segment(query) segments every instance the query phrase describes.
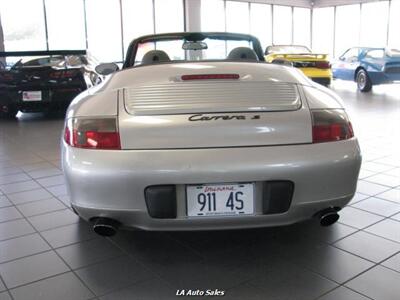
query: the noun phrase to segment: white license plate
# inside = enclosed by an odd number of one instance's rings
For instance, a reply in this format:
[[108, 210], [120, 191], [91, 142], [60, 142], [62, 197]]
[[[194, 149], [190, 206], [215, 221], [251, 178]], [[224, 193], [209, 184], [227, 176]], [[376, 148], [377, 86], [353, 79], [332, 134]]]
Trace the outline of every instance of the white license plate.
[[254, 183], [245, 183], [243, 184], [218, 184], [196, 185], [191, 185], [186, 187], [187, 201], [187, 213], [189, 217], [215, 216], [236, 215], [246, 215], [254, 213], [253, 203], [254, 203]]
[[22, 100], [25, 101], [41, 101], [42, 99], [42, 92], [40, 91], [23, 91], [22, 94]]

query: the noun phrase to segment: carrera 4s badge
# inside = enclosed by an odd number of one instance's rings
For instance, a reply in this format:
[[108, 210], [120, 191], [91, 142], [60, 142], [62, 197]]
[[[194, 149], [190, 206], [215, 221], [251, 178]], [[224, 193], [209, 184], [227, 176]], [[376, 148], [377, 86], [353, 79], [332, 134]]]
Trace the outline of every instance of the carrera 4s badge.
[[260, 119], [260, 115], [247, 116], [245, 115], [210, 115], [196, 114], [191, 116], [187, 119], [190, 121], [210, 121], [225, 120], [223, 121], [230, 120], [248, 120], [246, 119], [252, 120], [256, 120]]

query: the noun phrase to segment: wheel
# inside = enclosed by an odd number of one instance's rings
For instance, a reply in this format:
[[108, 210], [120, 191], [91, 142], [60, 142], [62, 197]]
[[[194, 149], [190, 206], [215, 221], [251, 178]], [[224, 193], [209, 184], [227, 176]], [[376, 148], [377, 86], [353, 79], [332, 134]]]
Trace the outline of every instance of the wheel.
[[1, 107], [0, 108], [0, 118], [10, 119], [15, 117], [18, 112], [19, 111], [15, 108], [7, 106], [3, 106]]
[[362, 92], [367, 92], [371, 91], [372, 87], [372, 83], [369, 77], [367, 72], [364, 70], [362, 69], [358, 71], [356, 78], [358, 89]]

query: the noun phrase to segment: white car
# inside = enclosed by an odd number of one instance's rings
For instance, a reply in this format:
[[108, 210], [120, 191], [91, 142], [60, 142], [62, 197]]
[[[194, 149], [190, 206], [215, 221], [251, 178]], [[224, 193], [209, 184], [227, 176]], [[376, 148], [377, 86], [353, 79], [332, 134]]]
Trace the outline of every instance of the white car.
[[259, 41], [251, 35], [227, 33], [174, 33], [140, 37], [131, 43], [122, 70], [118, 71], [115, 64], [98, 65], [97, 71], [104, 75], [116, 71], [102, 84], [79, 95], [68, 108], [62, 145], [63, 167], [73, 209], [81, 218], [93, 222], [95, 232], [104, 235], [114, 235], [118, 228], [139, 228], [147, 230], [204, 230], [260, 227], [290, 224], [315, 217], [320, 218], [322, 225], [330, 225], [339, 218], [337, 212], [351, 200], [355, 192], [361, 161], [360, 149], [341, 101], [333, 92], [311, 81], [297, 69], [265, 62]]

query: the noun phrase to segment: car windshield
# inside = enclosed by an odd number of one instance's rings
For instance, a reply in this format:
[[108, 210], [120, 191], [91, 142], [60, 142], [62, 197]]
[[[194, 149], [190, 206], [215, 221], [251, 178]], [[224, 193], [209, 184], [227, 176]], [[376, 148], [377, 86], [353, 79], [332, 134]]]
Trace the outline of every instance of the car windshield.
[[272, 54], [276, 53], [281, 54], [292, 54], [307, 53], [311, 53], [311, 50], [305, 46], [287, 45], [277, 45], [275, 46], [271, 46], [267, 48], [267, 50], [268, 54]]
[[157, 40], [157, 37], [149, 41], [146, 40], [137, 44], [137, 49], [134, 60], [134, 65], [143, 65], [151, 63], [157, 63], [171, 61], [175, 62], [213, 60], [236, 60], [240, 54], [235, 54], [231, 50], [241, 48], [242, 56], [251, 60], [258, 61], [259, 59], [254, 48], [254, 41], [250, 39], [242, 39], [235, 37], [230, 39], [228, 35], [215, 37], [202, 35], [198, 40], [190, 36], [190, 41], [184, 36]]

